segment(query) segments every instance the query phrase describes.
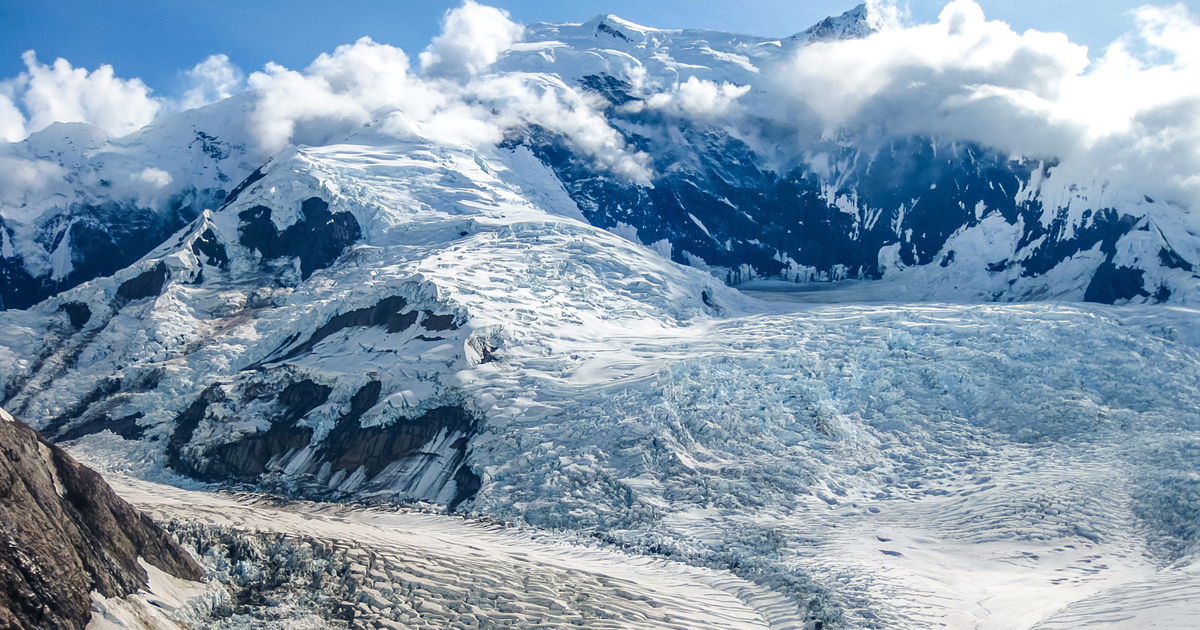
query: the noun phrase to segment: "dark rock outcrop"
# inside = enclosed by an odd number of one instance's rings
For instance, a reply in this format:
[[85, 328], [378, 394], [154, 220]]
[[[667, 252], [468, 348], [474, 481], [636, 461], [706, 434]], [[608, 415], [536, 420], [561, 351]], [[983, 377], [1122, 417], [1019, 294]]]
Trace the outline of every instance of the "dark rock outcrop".
[[227, 250], [210, 227], [204, 231], [192, 244], [192, 251], [205, 264], [223, 269], [229, 265]]
[[358, 327], [385, 326], [388, 334], [402, 332], [414, 324], [418, 318], [418, 313], [414, 311], [406, 311], [407, 302], [403, 297], [395, 296], [385, 299], [370, 307], [354, 310], [335, 316], [314, 332], [308, 340], [291, 351], [280, 360], [285, 361], [311, 351], [319, 342], [336, 333], [347, 328]]
[[96, 591], [106, 597], [123, 597], [147, 586], [147, 576], [137, 558], [177, 577], [196, 581], [204, 575], [197, 563], [148, 517], [118, 497], [97, 473], [83, 466], [21, 422], [0, 418], [0, 627], [8, 629], [83, 629], [91, 617], [90, 591]]
[[69, 429], [55, 437], [55, 442], [64, 442], [78, 439], [85, 436], [95, 434], [107, 430], [127, 440], [136, 440], [141, 439], [145, 432], [145, 427], [139, 425], [137, 421], [145, 416], [141, 411], [130, 415], [120, 417], [115, 419], [108, 415], [99, 415]]
[[[340, 483], [360, 472], [361, 476], [354, 489], [412, 499], [432, 500], [452, 483], [455, 492], [442, 496], [452, 510], [474, 497], [482, 483], [467, 464], [470, 440], [478, 433], [478, 419], [462, 406], [450, 405], [433, 408], [415, 417], [398, 420], [383, 426], [362, 427], [361, 418], [381, 400], [382, 384], [376, 380], [364, 385], [348, 400], [349, 408], [325, 437], [314, 440], [314, 430], [300, 422], [316, 408], [328, 402], [333, 389], [305, 378], [278, 389], [253, 381], [230, 385], [232, 394], [218, 385], [212, 386], [176, 418], [176, 427], [167, 445], [169, 464], [178, 472], [206, 482], [236, 482], [256, 484], [292, 497], [323, 500], [342, 499], [348, 491]], [[228, 442], [214, 443], [192, 442], [197, 429], [205, 420], [210, 405], [219, 402], [228, 407], [245, 409], [248, 404], [271, 423], [268, 428], [235, 436]], [[422, 479], [437, 479], [434, 485], [412, 495]]]
[[134, 301], [159, 295], [166, 282], [168, 275], [166, 265], [160, 261], [155, 267], [121, 284], [116, 292], [119, 297], [129, 301]]
[[[268, 470], [268, 464], [282, 456], [294, 453], [310, 443], [313, 432], [311, 428], [296, 425], [302, 418], [328, 400], [333, 388], [306, 379], [290, 384], [277, 395], [272, 413], [270, 429], [254, 433], [234, 442], [215, 445], [203, 451], [203, 457], [197, 459], [194, 465], [181, 458], [173, 459], [177, 470], [207, 482], [215, 482], [232, 480], [253, 483]], [[178, 452], [180, 442], [172, 442], [171, 446]], [[185, 426], [186, 422], [182, 419], [177, 426]], [[190, 408], [184, 415], [196, 413]]]
[[59, 309], [67, 314], [73, 328], [79, 329], [86, 325], [91, 318], [92, 314], [90, 308], [87, 304], [80, 302], [68, 302], [61, 305]]
[[361, 238], [361, 229], [353, 214], [346, 212], [330, 212], [328, 203], [317, 197], [305, 199], [301, 206], [302, 219], [281, 232], [277, 230], [271, 218], [272, 210], [265, 206], [256, 206], [238, 214], [241, 223], [239, 227], [240, 242], [243, 246], [258, 251], [263, 258], [267, 260], [289, 257], [299, 258], [302, 278], [308, 279], [314, 271], [329, 267], [342, 253], [345, 249]]
[[1085, 292], [1084, 301], [1110, 304], [1140, 296], [1147, 296], [1150, 294], [1144, 289], [1143, 270], [1121, 266], [1117, 266], [1110, 262], [1105, 262], [1098, 268]]
[[248, 176], [232, 190], [228, 194], [219, 208], [223, 209], [233, 203], [241, 193], [260, 180], [264, 178], [266, 174], [263, 170], [266, 165], [257, 169]]
[[[444, 430], [468, 436], [473, 433], [475, 421], [473, 417], [461, 407], [445, 406], [432, 409], [412, 420], [400, 421], [385, 427], [362, 427], [356, 419], [343, 419], [330, 434], [322, 446], [321, 457], [332, 464], [334, 471], [353, 471], [362, 466], [368, 478], [373, 477], [389, 465], [404, 458], [420, 453], [421, 449]], [[462, 444], [455, 444], [455, 449], [464, 455], [467, 441], [464, 437]]]

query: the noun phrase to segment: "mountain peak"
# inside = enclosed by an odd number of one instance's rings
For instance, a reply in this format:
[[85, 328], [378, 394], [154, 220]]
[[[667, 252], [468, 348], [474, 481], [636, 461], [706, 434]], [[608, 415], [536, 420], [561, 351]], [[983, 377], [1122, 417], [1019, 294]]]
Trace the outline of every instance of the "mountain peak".
[[621, 18], [612, 14], [600, 14], [581, 25], [584, 31], [597, 38], [608, 38], [629, 43], [644, 41], [647, 34], [665, 32], [664, 30], [637, 24]]
[[871, 12], [866, 3], [857, 6], [845, 12], [839, 16], [831, 16], [788, 39], [794, 41], [829, 41], [864, 38], [879, 29], [870, 24]]

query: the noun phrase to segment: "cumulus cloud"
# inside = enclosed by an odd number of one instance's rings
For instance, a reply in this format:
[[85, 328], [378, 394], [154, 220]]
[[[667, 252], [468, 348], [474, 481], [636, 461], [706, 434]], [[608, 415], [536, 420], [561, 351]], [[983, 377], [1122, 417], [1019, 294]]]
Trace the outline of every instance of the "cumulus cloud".
[[[350, 128], [368, 122], [369, 114], [348, 95], [335, 93], [323, 79], [305, 75], [271, 62], [263, 71], [251, 74], [249, 84], [260, 93], [251, 121], [251, 128], [264, 148], [272, 152], [290, 143], [322, 145], [335, 132], [347, 133]], [[297, 135], [297, 124], [312, 122], [325, 123], [306, 126], [305, 133]]]
[[481, 74], [522, 31], [501, 11], [469, 2], [447, 14], [443, 31], [421, 57], [423, 75], [414, 72], [403, 50], [364, 38], [321, 56], [301, 72], [273, 64], [249, 76], [248, 83], [258, 94], [249, 125], [265, 151], [276, 151], [288, 143], [318, 145], [349, 137], [377, 121], [375, 130], [402, 139], [420, 139], [444, 144], [476, 146], [498, 143], [512, 130], [536, 125], [560, 135], [578, 152], [595, 160], [596, 165], [640, 182], [648, 179], [647, 157], [628, 146], [602, 113], [606, 103], [557, 77], [543, 74], [503, 73]]
[[947, 141], [975, 141], [1019, 157], [1061, 159], [1055, 179], [1142, 187], [1187, 207], [1200, 207], [1200, 128], [1200, 25], [1184, 6], [1140, 8], [1136, 13], [1136, 29], [1113, 44], [1095, 61], [1084, 47], [1071, 43], [1064, 34], [1028, 30], [1019, 34], [1002, 22], [988, 20], [973, 0], [954, 0], [945, 7], [936, 23], [884, 29], [864, 39], [815, 43], [799, 50], [786, 64], [774, 69], [771, 79], [789, 98], [761, 105], [761, 110], [798, 128], [816, 129], [826, 138], [850, 138], [864, 144], [917, 134]]
[[[749, 92], [750, 86], [740, 86], [727, 82], [718, 83], [710, 80], [703, 80], [693, 76], [686, 81], [675, 85], [673, 91], [653, 94], [645, 102], [645, 107], [681, 114], [693, 118], [716, 119], [727, 116], [734, 111], [737, 100]], [[641, 101], [637, 101], [635, 107], [642, 107]]]
[[180, 103], [181, 109], [191, 109], [222, 100], [239, 92], [244, 86], [244, 76], [240, 68], [230, 62], [229, 57], [221, 53], [209, 57], [185, 73], [192, 86], [185, 93]]
[[66, 59], [59, 58], [50, 65], [39, 63], [33, 50], [27, 51], [22, 57], [27, 69], [18, 80], [23, 84], [20, 97], [28, 117], [27, 132], [37, 131], [55, 122], [84, 122], [100, 127], [113, 134], [122, 135], [137, 130], [154, 119], [163, 107], [163, 103], [150, 95], [150, 89], [139, 79], [123, 80], [115, 76], [112, 66], [105, 64], [93, 71], [73, 67]]
[[0, 94], [0, 140], [11, 142], [19, 141], [25, 137], [25, 120], [23, 115], [9, 95]]
[[125, 192], [135, 199], [139, 205], [147, 207], [154, 207], [159, 204], [173, 179], [167, 171], [157, 168], [149, 167], [135, 173], [130, 173], [128, 187]]
[[445, 96], [430, 88], [409, 72], [409, 61], [403, 50], [362, 38], [353, 44], [340, 46], [331, 54], [322, 54], [302, 73], [272, 63], [249, 77], [249, 85], [258, 91], [258, 100], [251, 118], [251, 128], [265, 148], [275, 151], [288, 143], [319, 145], [336, 136], [347, 134], [371, 120], [373, 112], [385, 108], [401, 108], [415, 119], [426, 119], [447, 100]]
[[43, 160], [31, 160], [0, 153], [0, 206], [4, 211], [4, 218], [21, 220], [29, 218], [21, 215], [18, 210], [31, 197], [35, 196], [50, 184], [61, 180], [65, 173], [60, 165]]
[[633, 149], [611, 125], [601, 111], [608, 104], [595, 95], [584, 93], [563, 83], [558, 77], [515, 73], [481, 77], [464, 88], [467, 97], [482, 104], [476, 111], [497, 126], [498, 130], [520, 128], [533, 124], [559, 135], [576, 151], [592, 158], [598, 167], [611, 171], [629, 180], [647, 183], [651, 176], [648, 156]]
[[427, 73], [457, 76], [469, 76], [477, 74], [491, 66], [508, 47], [521, 39], [524, 30], [522, 26], [513, 22], [506, 11], [478, 4], [472, 0], [467, 0], [461, 7], [448, 11], [443, 20], [441, 33], [420, 56], [422, 69]]
[[[1041, 143], [1042, 135], [1008, 133], [1045, 116], [1049, 104], [1061, 94], [1063, 78], [1081, 73], [1089, 64], [1086, 48], [1069, 43], [1065, 35], [1029, 31], [1019, 35], [1002, 22], [986, 21], [981, 8], [971, 0], [954, 0], [943, 10], [937, 23], [902, 29], [885, 29], [864, 39], [815, 43], [800, 50], [775, 78], [793, 97], [817, 116], [826, 134], [832, 136], [849, 129], [864, 134], [871, 132], [889, 135], [977, 133], [980, 141], [1018, 152], [1027, 148], [1021, 141]], [[996, 115], [1004, 115], [1014, 120], [997, 120]]]
[[27, 69], [16, 77], [0, 82], [0, 140], [15, 142], [56, 122], [81, 122], [95, 125], [114, 135], [121, 136], [141, 128], [163, 113], [197, 107], [224, 99], [244, 89], [245, 83], [242, 72], [224, 55], [212, 55], [185, 73], [191, 86], [178, 101], [152, 96], [151, 91], [140, 79], [123, 79], [116, 76], [111, 65], [102, 65], [94, 71], [73, 67], [69, 61], [59, 58], [49, 65], [38, 62], [35, 51], [29, 50], [21, 56]]
[[156, 190], [166, 187], [171, 183], [172, 179], [171, 175], [167, 172], [161, 169], [155, 168], [146, 168], [139, 172], [131, 175], [131, 179], [136, 183], [151, 189]]
[[1085, 75], [1066, 77], [1062, 96], [1054, 104], [1054, 114], [1061, 118], [1079, 120], [1088, 127], [1090, 141], [1096, 141], [1108, 135], [1129, 131], [1140, 116], [1164, 106], [1200, 96], [1200, 25], [1182, 4], [1164, 8], [1146, 6], [1136, 11], [1137, 30], [1118, 39]]
[[900, 28], [904, 22], [908, 20], [911, 14], [906, 4], [900, 4], [894, 0], [867, 0], [865, 3], [867, 7], [868, 17], [868, 25], [874, 29], [880, 30]]
[[[952, 0], [933, 24], [901, 26], [906, 17], [895, 0], [872, 0], [867, 5], [876, 33], [858, 40], [816, 42], [800, 48], [781, 64], [761, 62], [755, 88], [719, 81], [719, 75], [684, 76], [666, 87], [645, 76], [645, 68], [632, 62], [628, 75], [642, 99], [628, 105], [733, 128], [765, 152], [783, 146], [793, 160], [821, 153], [829, 141], [867, 147], [899, 137], [924, 136], [942, 142], [973, 141], [1019, 157], [1058, 159], [1054, 181], [1130, 185], [1185, 207], [1200, 207], [1200, 25], [1184, 6], [1144, 7], [1135, 12], [1135, 28], [1096, 57], [1058, 33], [1016, 32], [1004, 22], [989, 21], [974, 0]], [[60, 59], [47, 66], [26, 52], [26, 72], [0, 85], [0, 138], [14, 141], [55, 121], [86, 121], [117, 135], [133, 131], [165, 111], [198, 106], [230, 96], [247, 87], [256, 91], [248, 125], [261, 149], [272, 153], [289, 143], [315, 145], [346, 140], [361, 132], [465, 146], [494, 145], [513, 131], [534, 126], [551, 131], [599, 166], [640, 182], [652, 177], [647, 156], [630, 147], [606, 117], [608, 102], [553, 74], [492, 71], [494, 64], [523, 37], [523, 29], [503, 11], [469, 1], [444, 15], [442, 30], [414, 64], [402, 50], [364, 38], [322, 55], [301, 71], [270, 64], [246, 78], [223, 54], [210, 57], [186, 73], [192, 86], [177, 103], [155, 98], [140, 80], [116, 78], [110, 65], [89, 72]]]

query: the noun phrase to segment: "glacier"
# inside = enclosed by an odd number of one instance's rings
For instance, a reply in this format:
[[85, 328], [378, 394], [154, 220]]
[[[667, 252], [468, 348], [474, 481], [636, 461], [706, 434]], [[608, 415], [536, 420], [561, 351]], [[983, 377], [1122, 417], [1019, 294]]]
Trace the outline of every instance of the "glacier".
[[[874, 155], [851, 143], [827, 141], [823, 162], [767, 153], [723, 124], [671, 115], [652, 92], [673, 81], [673, 107], [685, 107], [688, 88], [753, 98], [760, 69], [813, 42], [871, 35], [865, 6], [784, 40], [643, 27], [606, 15], [582, 24], [534, 25], [491, 65], [492, 87], [517, 85], [572, 104], [622, 143], [619, 160], [535, 114], [489, 142], [463, 142], [395, 107], [379, 107], [362, 123], [319, 128], [322, 140], [265, 151], [245, 128], [258, 110], [255, 91], [163, 119], [127, 138], [110, 138], [84, 125], [56, 125], [6, 149], [66, 171], [50, 188], [2, 207], [5, 244], [0, 343], [3, 406], [105, 474], [138, 505], [169, 520], [235, 591], [244, 580], [217, 554], [241, 534], [186, 522], [308, 538], [296, 545], [366, 537], [367, 554], [396, 543], [391, 527], [432, 535], [456, 522], [452, 544], [489, 546], [477, 562], [499, 572], [522, 543], [443, 516], [377, 516], [395, 503], [501, 522], [564, 551], [535, 546], [537, 563], [621, 573], [656, 587], [637, 596], [575, 574], [558, 578], [564, 589], [596, 589], [604, 605], [688, 617], [687, 598], [712, 603], [729, 627], [972, 628], [1136, 627], [1157, 615], [1187, 622], [1199, 586], [1192, 563], [1200, 539], [1199, 346], [1192, 263], [1200, 254], [1188, 212], [1135, 191], [1078, 186], [1062, 201], [1052, 162], [1008, 156], [987, 147], [906, 137]], [[373, 618], [411, 623], [422, 602], [358, 589]], [[228, 597], [215, 588], [174, 603], [195, 624]], [[462, 588], [461, 550], [439, 542], [452, 567], [430, 571]], [[97, 225], [125, 259], [97, 249], [78, 225]], [[268, 494], [286, 501], [278, 513], [263, 511]], [[133, 613], [101, 601], [113, 620]], [[126, 239], [127, 223], [150, 226]]]

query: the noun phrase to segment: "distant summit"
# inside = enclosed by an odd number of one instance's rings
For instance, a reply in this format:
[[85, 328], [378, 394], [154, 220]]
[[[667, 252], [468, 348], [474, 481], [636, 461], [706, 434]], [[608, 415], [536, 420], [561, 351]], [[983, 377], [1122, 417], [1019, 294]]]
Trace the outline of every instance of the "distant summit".
[[828, 41], [864, 38], [876, 30], [870, 23], [870, 10], [866, 4], [861, 4], [839, 16], [831, 16], [800, 33], [793, 35], [788, 39], [796, 42], [813, 41]]

